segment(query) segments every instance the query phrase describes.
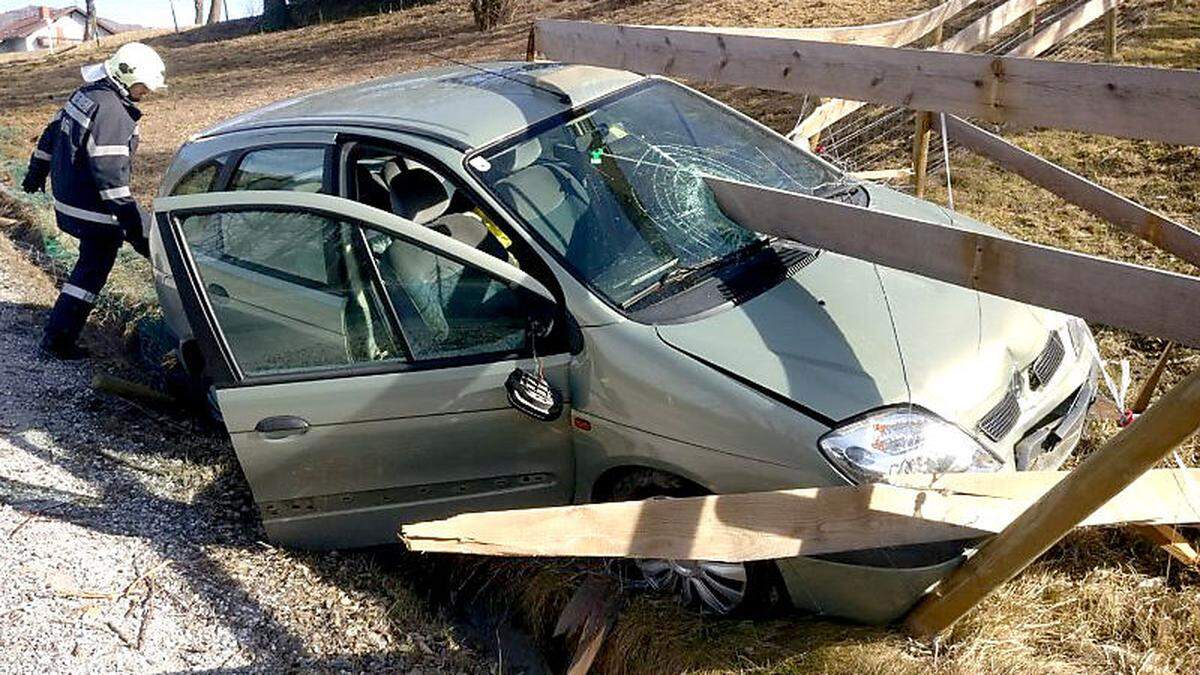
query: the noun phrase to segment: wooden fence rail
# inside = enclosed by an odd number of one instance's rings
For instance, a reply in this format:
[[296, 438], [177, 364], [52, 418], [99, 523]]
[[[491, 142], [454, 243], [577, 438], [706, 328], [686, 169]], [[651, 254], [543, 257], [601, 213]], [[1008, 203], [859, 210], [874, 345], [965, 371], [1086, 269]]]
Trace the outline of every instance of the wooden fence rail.
[[1002, 167], [1014, 173], [1134, 235], [1195, 265], [1200, 266], [1200, 233], [1130, 200], [961, 119], [947, 115], [946, 121], [948, 136], [959, 144], [995, 162]]
[[537, 28], [542, 51], [555, 59], [730, 84], [867, 101], [1030, 126], [1042, 126], [1184, 144], [1200, 144], [1200, 72], [938, 52], [860, 45], [824, 43], [778, 38], [539, 19]]
[[1200, 278], [1183, 275], [1029, 243], [999, 235], [951, 227], [833, 201], [712, 177], [705, 179], [726, 215], [751, 230], [791, 239], [839, 253], [1022, 302], [1050, 308], [1097, 322], [1200, 347]]
[[[401, 527], [400, 538], [411, 550], [508, 556], [611, 557], [698, 559], [739, 562], [981, 537], [1000, 531], [1034, 502], [1069, 476], [1069, 472], [1021, 472], [998, 474], [958, 474], [894, 476], [895, 485], [874, 484], [685, 498], [541, 508], [466, 514]], [[1080, 523], [1085, 526], [1119, 524], [1131, 522], [1157, 524], [1200, 522], [1199, 502], [1190, 499], [1185, 486], [1200, 478], [1200, 469], [1150, 471]]]
[[980, 0], [948, 0], [942, 4], [914, 16], [873, 24], [832, 27], [788, 28], [752, 27], [661, 26], [689, 31], [777, 37], [815, 41], [893, 46], [907, 45], [930, 33], [947, 20], [958, 14]]

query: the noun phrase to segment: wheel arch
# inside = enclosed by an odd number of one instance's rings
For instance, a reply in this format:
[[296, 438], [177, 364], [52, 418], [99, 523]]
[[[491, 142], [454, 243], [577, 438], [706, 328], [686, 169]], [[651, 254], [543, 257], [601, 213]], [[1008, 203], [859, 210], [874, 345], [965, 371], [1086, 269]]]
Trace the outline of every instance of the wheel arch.
[[607, 468], [593, 481], [588, 500], [595, 502], [610, 501], [613, 496], [613, 492], [623, 480], [640, 478], [648, 484], [660, 483], [665, 484], [676, 483], [683, 493], [692, 496], [714, 493], [710, 488], [678, 471], [663, 467], [656, 467], [644, 464], [629, 464], [621, 464]]

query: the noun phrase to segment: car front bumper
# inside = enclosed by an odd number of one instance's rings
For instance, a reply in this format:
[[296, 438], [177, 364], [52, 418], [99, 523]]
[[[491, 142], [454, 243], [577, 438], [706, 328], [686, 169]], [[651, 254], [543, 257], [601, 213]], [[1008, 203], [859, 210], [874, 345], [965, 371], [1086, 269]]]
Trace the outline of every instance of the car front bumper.
[[[793, 558], [779, 561], [778, 565], [793, 606], [801, 610], [871, 624], [885, 624], [897, 620], [937, 583], [966, 560], [977, 540], [929, 545], [870, 550], [831, 556]], [[1097, 394], [1099, 365], [1095, 363], [1081, 386], [1024, 436], [1014, 448], [1019, 470], [1056, 470], [1073, 451], [1081, 438], [1086, 416]]]

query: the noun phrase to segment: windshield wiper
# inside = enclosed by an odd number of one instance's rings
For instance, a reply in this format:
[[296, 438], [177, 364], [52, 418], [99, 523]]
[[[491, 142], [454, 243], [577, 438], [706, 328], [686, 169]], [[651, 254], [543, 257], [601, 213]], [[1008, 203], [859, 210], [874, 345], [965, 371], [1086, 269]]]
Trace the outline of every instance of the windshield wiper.
[[694, 265], [677, 265], [666, 271], [653, 282], [635, 293], [620, 304], [622, 310], [628, 310], [646, 298], [668, 287], [699, 276], [743, 259], [759, 251], [768, 246], [778, 238], [775, 237], [762, 237], [743, 247], [724, 256], [715, 256], [704, 260]]

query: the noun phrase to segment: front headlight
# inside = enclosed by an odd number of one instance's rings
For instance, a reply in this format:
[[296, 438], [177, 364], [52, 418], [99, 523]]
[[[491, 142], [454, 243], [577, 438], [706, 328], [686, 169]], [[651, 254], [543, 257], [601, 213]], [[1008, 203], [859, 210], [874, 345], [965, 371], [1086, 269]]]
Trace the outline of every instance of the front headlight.
[[846, 475], [857, 482], [877, 482], [888, 475], [916, 473], [992, 472], [1002, 468], [1003, 463], [973, 438], [957, 427], [923, 410], [905, 407], [880, 411], [844, 425], [828, 433], [819, 440], [818, 445], [829, 460]]

